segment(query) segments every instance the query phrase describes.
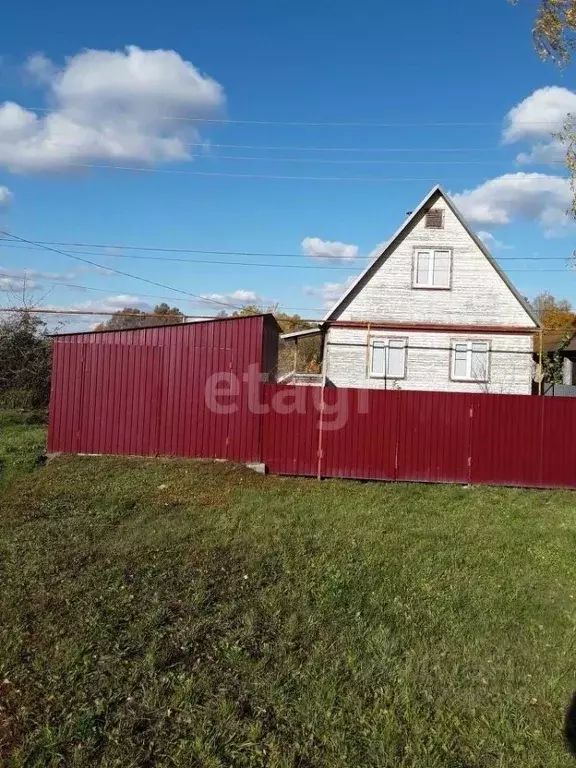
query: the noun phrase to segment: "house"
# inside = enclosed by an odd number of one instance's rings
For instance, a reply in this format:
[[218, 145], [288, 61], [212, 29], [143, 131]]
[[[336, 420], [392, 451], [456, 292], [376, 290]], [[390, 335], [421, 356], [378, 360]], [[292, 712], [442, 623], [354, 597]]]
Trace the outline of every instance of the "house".
[[[382, 251], [358, 277], [324, 318], [316, 331], [323, 336], [323, 382], [337, 387], [346, 387], [524, 394], [531, 394], [534, 371], [533, 337], [540, 323], [527, 302], [519, 293], [444, 191], [437, 185], [409, 216]], [[302, 332], [284, 335], [283, 339], [296, 341]]]

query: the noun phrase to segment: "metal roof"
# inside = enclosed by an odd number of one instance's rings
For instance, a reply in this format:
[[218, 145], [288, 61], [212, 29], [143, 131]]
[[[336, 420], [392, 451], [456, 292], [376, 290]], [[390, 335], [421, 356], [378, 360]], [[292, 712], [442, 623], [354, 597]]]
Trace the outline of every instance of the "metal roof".
[[297, 339], [301, 337], [312, 336], [322, 333], [322, 328], [318, 327], [313, 328], [300, 330], [281, 334], [280, 337], [282, 340], [291, 339]]
[[70, 332], [49, 334], [50, 337], [59, 338], [66, 336], [87, 335], [85, 334], [119, 333], [141, 331], [158, 328], [177, 327], [207, 323], [222, 322], [234, 320], [236, 321], [256, 317], [262, 317], [273, 321], [280, 332], [282, 328], [272, 313], [259, 313], [252, 315], [244, 315], [235, 317], [231, 316], [224, 317], [202, 318], [188, 320], [184, 322], [165, 323], [116, 329], [109, 329], [86, 331], [74, 331]]

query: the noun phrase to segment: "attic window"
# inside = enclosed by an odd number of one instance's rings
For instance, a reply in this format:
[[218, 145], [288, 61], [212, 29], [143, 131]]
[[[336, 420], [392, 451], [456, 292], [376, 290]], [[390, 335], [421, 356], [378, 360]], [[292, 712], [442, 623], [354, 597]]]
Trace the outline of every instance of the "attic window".
[[443, 229], [443, 211], [440, 209], [431, 209], [426, 212], [425, 224], [425, 228], [438, 229]]

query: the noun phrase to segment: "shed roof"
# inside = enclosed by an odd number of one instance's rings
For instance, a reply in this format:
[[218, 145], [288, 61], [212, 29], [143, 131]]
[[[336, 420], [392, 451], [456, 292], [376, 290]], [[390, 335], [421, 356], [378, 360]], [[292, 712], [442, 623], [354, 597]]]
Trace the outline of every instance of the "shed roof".
[[313, 336], [321, 334], [323, 329], [320, 327], [315, 327], [313, 328], [300, 330], [281, 334], [280, 338], [283, 340], [297, 339], [302, 337]]
[[162, 323], [137, 327], [117, 329], [110, 329], [87, 331], [76, 331], [64, 333], [60, 333], [48, 334], [54, 338], [59, 338], [67, 336], [71, 336], [91, 334], [135, 332], [158, 328], [170, 328], [209, 323], [244, 320], [256, 317], [262, 317], [269, 321], [273, 321], [278, 331], [281, 332], [281, 327], [272, 313], [258, 313], [260, 314], [238, 316], [236, 317], [229, 316], [225, 317], [200, 318], [179, 323]]

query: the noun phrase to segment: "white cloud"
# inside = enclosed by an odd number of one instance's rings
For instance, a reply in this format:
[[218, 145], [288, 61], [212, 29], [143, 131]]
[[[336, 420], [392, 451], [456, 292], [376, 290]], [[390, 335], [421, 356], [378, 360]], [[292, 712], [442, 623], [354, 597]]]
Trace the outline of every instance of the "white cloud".
[[67, 307], [53, 306], [47, 308], [54, 309], [83, 310], [87, 312], [100, 312], [113, 313], [118, 311], [127, 307], [133, 308], [148, 312], [153, 311], [153, 306], [147, 301], [135, 295], [123, 294], [118, 294], [105, 297], [101, 299], [88, 300], [74, 303]]
[[356, 276], [350, 276], [341, 283], [335, 282], [326, 282], [319, 286], [305, 286], [304, 293], [311, 296], [317, 296], [321, 297], [324, 307], [329, 308], [339, 300], [350, 286], [356, 280]]
[[264, 304], [265, 300], [254, 291], [243, 289], [238, 289], [228, 293], [212, 293], [203, 295], [203, 300], [208, 303], [221, 304], [225, 303], [234, 304]]
[[314, 259], [345, 260], [353, 260], [358, 254], [359, 249], [357, 245], [347, 244], [337, 241], [331, 241], [323, 240], [317, 237], [307, 237], [302, 240], [301, 246], [304, 253]]
[[513, 143], [523, 140], [535, 141], [548, 138], [551, 134], [561, 130], [569, 113], [576, 113], [576, 94], [568, 89], [556, 86], [539, 88], [509, 111], [506, 117], [506, 125], [503, 132], [503, 140], [507, 143]]
[[537, 143], [527, 152], [522, 152], [517, 155], [516, 159], [518, 163], [522, 165], [531, 164], [558, 165], [566, 162], [566, 147], [558, 140], [553, 139], [548, 143]]
[[171, 50], [142, 50], [134, 45], [122, 51], [87, 50], [71, 57], [60, 70], [43, 56], [37, 54], [28, 61], [25, 69], [48, 88], [47, 99], [53, 109], [45, 114], [26, 109], [13, 102], [0, 103], [0, 164], [16, 172], [59, 170], [70, 164], [115, 161], [138, 161], [148, 163], [188, 160], [191, 156], [187, 144], [199, 140], [197, 128], [188, 118], [212, 116], [221, 113], [225, 100], [223, 89], [217, 82], [199, 72], [193, 65]]
[[57, 71], [55, 65], [41, 51], [29, 57], [24, 66], [24, 71], [36, 81], [40, 83], [49, 84], [56, 74]]
[[568, 223], [567, 211], [571, 200], [571, 193], [568, 179], [546, 174], [520, 172], [512, 174], [506, 174], [483, 183], [477, 187], [452, 196], [455, 203], [470, 223], [476, 225], [504, 225], [516, 220], [536, 221], [548, 228], [549, 232]]
[[21, 269], [12, 269], [0, 265], [0, 274], [22, 280], [37, 279], [64, 281], [70, 281], [76, 278], [76, 274], [73, 272], [64, 273], [58, 272], [44, 271], [31, 268]]
[[538, 89], [508, 112], [502, 136], [504, 143], [511, 144], [523, 141], [533, 144], [529, 151], [518, 154], [517, 161], [522, 164], [534, 163], [555, 165], [564, 161], [566, 156], [566, 151], [562, 144], [553, 136], [562, 130], [569, 114], [576, 115], [576, 93], [566, 88], [555, 86], [551, 86]]
[[16, 292], [22, 294], [23, 290], [30, 291], [35, 290], [41, 287], [37, 281], [33, 280], [29, 280], [25, 283], [17, 278], [13, 277], [4, 276], [0, 273], [0, 292]]
[[390, 241], [386, 240], [388, 241], [383, 241], [379, 243], [372, 249], [368, 255], [368, 261], [380, 257]]
[[5, 186], [0, 186], [0, 208], [9, 204], [12, 200], [12, 194], [9, 189]]
[[[108, 319], [106, 316], [96, 317], [89, 313], [103, 313], [108, 316], [127, 307], [149, 312], [153, 311], [154, 306], [137, 295], [121, 294], [116, 294], [93, 300], [79, 301], [67, 305], [42, 303], [42, 309], [50, 310], [51, 314], [42, 316], [51, 332], [64, 333], [92, 330], [98, 325]], [[81, 314], [66, 314], [71, 311]]]
[[505, 244], [505, 243], [495, 237], [491, 232], [481, 230], [477, 232], [478, 238], [489, 248], [501, 250], [508, 250], [513, 249], [514, 246]]

